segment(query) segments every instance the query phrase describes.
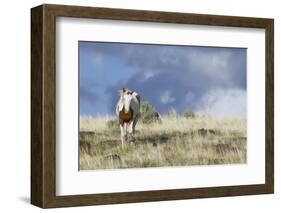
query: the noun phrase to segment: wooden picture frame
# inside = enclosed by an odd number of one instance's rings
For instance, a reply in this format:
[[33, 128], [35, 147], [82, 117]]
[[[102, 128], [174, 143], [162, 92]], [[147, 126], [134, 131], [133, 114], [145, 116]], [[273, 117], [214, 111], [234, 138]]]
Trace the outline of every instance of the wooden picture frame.
[[[228, 196], [263, 194], [274, 193], [274, 23], [273, 19], [240, 17], [163, 12], [120, 9], [101, 8], [44, 4], [31, 9], [31, 204], [44, 208], [92, 205], [157, 201]], [[116, 193], [111, 193], [59, 196], [56, 195], [56, 66], [56, 17], [86, 18], [150, 22], [221, 26], [256, 28], [265, 29], [266, 42], [266, 109], [265, 166], [265, 184], [243, 185], [212, 187], [203, 188], [179, 189], [148, 191], [140, 191]]]

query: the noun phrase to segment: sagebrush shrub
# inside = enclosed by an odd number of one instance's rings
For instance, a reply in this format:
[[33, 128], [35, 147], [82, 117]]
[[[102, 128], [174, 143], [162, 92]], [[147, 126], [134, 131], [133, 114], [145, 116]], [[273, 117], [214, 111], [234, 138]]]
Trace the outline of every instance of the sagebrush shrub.
[[183, 116], [186, 118], [195, 118], [196, 116], [196, 114], [192, 111], [187, 111], [183, 113]]
[[147, 124], [155, 122], [161, 122], [160, 114], [147, 102], [145, 101], [143, 102], [141, 102], [140, 112], [140, 116], [139, 121], [145, 124]]

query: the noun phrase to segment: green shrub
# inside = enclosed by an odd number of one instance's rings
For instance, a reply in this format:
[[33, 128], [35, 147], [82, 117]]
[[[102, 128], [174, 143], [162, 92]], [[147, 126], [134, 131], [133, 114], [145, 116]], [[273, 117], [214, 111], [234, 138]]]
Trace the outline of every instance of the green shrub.
[[188, 119], [189, 118], [195, 118], [196, 116], [196, 114], [192, 111], [187, 111], [183, 113], [183, 116]]
[[140, 112], [140, 116], [139, 121], [145, 124], [149, 124], [155, 122], [161, 122], [160, 114], [147, 102], [145, 101], [143, 102], [141, 102]]

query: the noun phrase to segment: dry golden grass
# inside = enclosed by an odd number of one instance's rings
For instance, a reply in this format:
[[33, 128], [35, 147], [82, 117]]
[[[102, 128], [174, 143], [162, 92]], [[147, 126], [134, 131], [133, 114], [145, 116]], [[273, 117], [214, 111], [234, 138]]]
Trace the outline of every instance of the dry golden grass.
[[107, 126], [106, 125], [107, 121], [108, 121], [114, 118], [109, 116], [102, 117], [98, 117], [82, 116], [84, 117], [80, 117], [80, 132], [83, 131], [94, 131], [94, 132], [98, 131], [102, 131], [106, 130]]
[[[134, 143], [128, 143], [125, 148], [121, 148], [120, 133], [119, 128], [108, 128], [107, 123], [112, 117], [99, 117], [95, 118], [89, 117], [80, 117], [80, 131], [88, 131], [94, 134], [87, 134], [80, 138], [80, 170], [99, 169], [130, 168], [159, 167], [164, 166], [208, 165], [215, 164], [231, 164], [246, 163], [246, 129], [247, 123], [245, 118], [235, 118], [215, 119], [210, 116], [190, 118], [186, 118], [178, 116], [164, 116], [161, 123], [146, 124], [138, 123], [136, 127], [136, 134], [134, 135]], [[128, 141], [133, 140], [129, 137]]]

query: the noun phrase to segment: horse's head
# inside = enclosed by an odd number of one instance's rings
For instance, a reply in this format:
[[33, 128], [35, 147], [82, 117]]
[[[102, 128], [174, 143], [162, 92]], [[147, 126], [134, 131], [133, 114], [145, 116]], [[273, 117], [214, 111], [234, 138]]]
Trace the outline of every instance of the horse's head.
[[133, 91], [131, 91], [127, 89], [123, 88], [123, 89], [119, 91], [120, 95], [120, 102], [118, 108], [119, 106], [119, 111], [120, 111], [124, 108], [125, 113], [129, 113], [130, 109], [130, 105], [131, 103]]

